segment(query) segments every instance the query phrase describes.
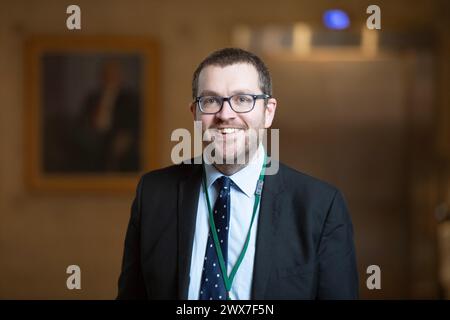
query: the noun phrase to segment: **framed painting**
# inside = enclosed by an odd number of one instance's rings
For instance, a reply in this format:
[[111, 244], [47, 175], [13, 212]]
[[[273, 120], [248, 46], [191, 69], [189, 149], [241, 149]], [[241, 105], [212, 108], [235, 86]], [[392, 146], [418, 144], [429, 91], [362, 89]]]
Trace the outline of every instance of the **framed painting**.
[[43, 191], [118, 192], [134, 190], [140, 174], [158, 166], [158, 108], [157, 104], [159, 59], [157, 44], [149, 38], [128, 36], [33, 36], [25, 42], [25, 137], [25, 157], [27, 185], [34, 190]]

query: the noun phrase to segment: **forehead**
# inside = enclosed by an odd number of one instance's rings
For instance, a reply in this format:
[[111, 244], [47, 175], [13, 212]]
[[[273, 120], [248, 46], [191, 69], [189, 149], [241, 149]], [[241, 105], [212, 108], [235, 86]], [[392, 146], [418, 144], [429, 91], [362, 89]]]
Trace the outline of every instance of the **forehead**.
[[206, 66], [200, 73], [198, 83], [198, 92], [207, 91], [213, 91], [222, 94], [230, 94], [231, 92], [242, 91], [253, 91], [250, 93], [257, 93], [257, 89], [259, 92], [259, 78], [257, 70], [253, 65], [246, 63], [239, 63], [223, 67], [214, 65]]

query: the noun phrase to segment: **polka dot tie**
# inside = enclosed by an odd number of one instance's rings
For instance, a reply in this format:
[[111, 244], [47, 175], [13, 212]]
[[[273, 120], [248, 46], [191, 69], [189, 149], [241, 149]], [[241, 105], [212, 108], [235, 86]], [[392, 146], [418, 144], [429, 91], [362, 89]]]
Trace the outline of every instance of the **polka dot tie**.
[[[199, 300], [226, 300], [226, 290], [212, 234], [210, 230], [208, 237], [201, 282]], [[216, 180], [215, 183], [219, 191], [213, 210], [214, 221], [224, 260], [225, 266], [227, 265], [229, 221], [230, 211], [230, 191], [231, 179], [225, 176], [222, 176]]]

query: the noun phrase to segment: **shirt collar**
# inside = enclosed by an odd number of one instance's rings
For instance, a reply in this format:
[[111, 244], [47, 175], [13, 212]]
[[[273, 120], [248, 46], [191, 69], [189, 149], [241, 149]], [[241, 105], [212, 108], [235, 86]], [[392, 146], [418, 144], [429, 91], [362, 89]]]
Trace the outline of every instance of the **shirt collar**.
[[[264, 153], [265, 155], [264, 147], [260, 144], [256, 153], [251, 160], [248, 165], [243, 168], [229, 177], [237, 188], [249, 197], [251, 197], [254, 193], [256, 188], [256, 184], [259, 177], [260, 173], [264, 160]], [[219, 171], [211, 164], [204, 164], [205, 169], [207, 184], [208, 189], [215, 181], [218, 178], [224, 175]]]

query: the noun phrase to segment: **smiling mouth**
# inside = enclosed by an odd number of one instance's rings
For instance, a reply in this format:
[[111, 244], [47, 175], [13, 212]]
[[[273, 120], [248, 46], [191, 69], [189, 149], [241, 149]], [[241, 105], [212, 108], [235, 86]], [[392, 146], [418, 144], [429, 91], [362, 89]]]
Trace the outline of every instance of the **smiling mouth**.
[[219, 128], [218, 131], [222, 134], [230, 134], [235, 133], [242, 130], [243, 129], [237, 128]]

